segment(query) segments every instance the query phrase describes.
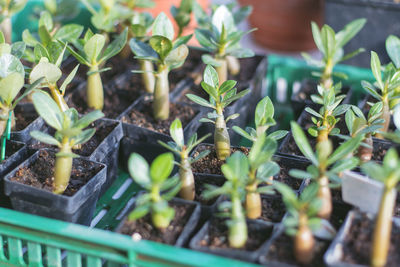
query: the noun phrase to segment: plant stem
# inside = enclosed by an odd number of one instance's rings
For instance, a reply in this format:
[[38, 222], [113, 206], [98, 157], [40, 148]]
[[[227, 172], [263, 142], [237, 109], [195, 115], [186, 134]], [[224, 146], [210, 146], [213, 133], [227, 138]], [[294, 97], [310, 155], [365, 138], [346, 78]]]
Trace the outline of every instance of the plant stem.
[[102, 110], [104, 105], [104, 97], [103, 86], [100, 73], [96, 71], [98, 71], [98, 66], [94, 66], [90, 68], [90, 72], [94, 70], [95, 73], [88, 76], [87, 87], [87, 94], [88, 106], [93, 109]]
[[153, 63], [151, 61], [145, 60], [139, 60], [140, 67], [142, 71], [145, 71], [142, 73], [142, 77], [144, 85], [146, 92], [151, 93], [155, 92], [154, 91], [155, 85], [155, 78], [153, 73], [154, 71]]
[[306, 215], [300, 212], [299, 219], [299, 228], [295, 236], [294, 241], [294, 254], [297, 261], [302, 264], [308, 264], [312, 261], [314, 252], [314, 247], [315, 241], [311, 230], [308, 225], [308, 219]]
[[226, 58], [222, 57], [220, 58], [216, 58], [216, 61], [221, 65], [215, 68], [217, 72], [219, 79], [219, 83], [220, 85], [227, 80], [228, 76], [228, 66]]
[[155, 86], [154, 93], [153, 108], [154, 118], [157, 120], [164, 120], [168, 119], [169, 115], [169, 108], [170, 104], [169, 99], [169, 89], [168, 72], [169, 74], [168, 66], [164, 65], [158, 65], [158, 71], [155, 75]]
[[12, 27], [11, 18], [8, 16], [7, 15], [1, 23], [0, 26], [0, 30], [2, 30], [4, 35], [5, 41], [6, 43], [11, 44], [12, 42]]
[[373, 242], [371, 260], [371, 265], [374, 267], [382, 267], [386, 265], [387, 257], [390, 245], [390, 238], [391, 234], [392, 222], [393, 211], [396, 199], [397, 192], [393, 188], [385, 186], [385, 188], [382, 197], [379, 211], [374, 230], [373, 237]]
[[69, 108], [63, 96], [60, 92], [56, 86], [49, 86], [49, 87], [52, 97], [57, 104], [61, 110], [63, 112], [64, 112], [69, 109]]
[[233, 194], [232, 197], [232, 214], [231, 218], [232, 220], [230, 225], [229, 226], [229, 234], [228, 238], [230, 247], [235, 248], [240, 248], [244, 246], [247, 240], [247, 226], [245, 217], [243, 213], [242, 203], [241, 202], [240, 198], [237, 194]]
[[367, 145], [370, 147], [365, 147], [361, 145], [360, 145], [358, 149], [357, 156], [361, 161], [361, 162], [365, 162], [364, 163], [369, 161], [372, 159], [373, 145], [373, 140], [371, 134], [372, 133], [367, 133], [362, 143]]
[[214, 136], [214, 143], [218, 159], [220, 160], [224, 160], [228, 157], [230, 156], [230, 139], [229, 134], [227, 130], [225, 121], [221, 107], [217, 106], [217, 114], [220, 115], [216, 118]]
[[326, 64], [325, 67], [324, 71], [321, 77], [321, 82], [326, 90], [330, 89], [333, 85], [332, 74], [333, 68], [333, 64], [331, 59], [328, 59]]
[[[54, 182], [53, 193], [57, 194], [61, 194], [65, 191], [68, 186], [71, 174], [73, 162], [73, 158], [69, 156], [56, 156], [55, 169], [55, 177]], [[72, 152], [70, 144], [68, 138], [64, 138], [60, 151], [60, 153], [70, 153]]]
[[195, 196], [195, 188], [193, 172], [192, 173], [191, 167], [186, 151], [184, 152], [186, 153], [182, 153], [181, 162], [181, 166], [179, 170], [179, 174], [182, 186], [181, 185], [180, 195], [183, 199], [190, 200], [190, 201], [194, 200]]
[[247, 218], [252, 219], [256, 219], [260, 217], [262, 212], [262, 203], [260, 193], [256, 192], [258, 183], [256, 181], [245, 187], [247, 188], [246, 189], [246, 203], [245, 201]]
[[323, 174], [318, 180], [319, 187], [317, 195], [319, 199], [321, 199], [322, 204], [319, 213], [318, 211], [318, 216], [321, 218], [329, 220], [330, 216], [332, 212], [332, 198], [331, 191], [329, 187], [329, 181], [327, 176]]
[[[164, 229], [168, 227], [170, 223], [170, 220], [162, 213], [152, 210], [152, 211], [151, 215], [153, 224], [156, 228], [160, 229]], [[152, 202], [155, 203], [159, 203], [164, 201], [160, 196], [160, 189], [158, 185], [153, 185], [151, 189], [151, 193]]]
[[[382, 128], [378, 130], [385, 133], [388, 131], [391, 116], [390, 112], [389, 103], [387, 96], [384, 96], [382, 100], [383, 107], [382, 108], [382, 115], [379, 117], [385, 121], [381, 124], [382, 126]], [[375, 137], [380, 139], [384, 139], [384, 137], [382, 134], [378, 133], [375, 136]]]
[[240, 72], [240, 64], [239, 60], [235, 57], [228, 55], [227, 57], [226, 55], [226, 60], [228, 69], [231, 75], [235, 76], [239, 74]]

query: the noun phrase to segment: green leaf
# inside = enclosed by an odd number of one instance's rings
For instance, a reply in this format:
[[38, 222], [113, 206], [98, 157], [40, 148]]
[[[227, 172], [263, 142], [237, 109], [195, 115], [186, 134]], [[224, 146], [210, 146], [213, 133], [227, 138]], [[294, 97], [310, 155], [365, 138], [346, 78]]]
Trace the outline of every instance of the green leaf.
[[286, 130], [277, 130], [279, 131], [272, 132], [272, 133], [268, 135], [268, 137], [278, 141], [279, 140], [285, 137], [288, 133], [288, 131]]
[[328, 25], [324, 25], [322, 28], [321, 33], [322, 43], [324, 46], [325, 53], [325, 57], [326, 57], [330, 58], [334, 56], [336, 45], [335, 37], [335, 33], [333, 29]]
[[246, 132], [246, 131], [235, 125], [231, 128], [238, 134], [251, 141], [255, 141], [255, 138], [254, 138]]
[[100, 61], [100, 62], [104, 62], [116, 55], [124, 48], [127, 42], [128, 31], [126, 27], [125, 30], [120, 34], [108, 45], [103, 54], [103, 56]]
[[196, 95], [192, 94], [186, 94], [187, 98], [188, 98], [194, 102], [200, 105], [205, 107], [214, 108], [214, 106], [209, 103], [209, 102], [202, 98]]
[[272, 176], [274, 176], [278, 174], [280, 170], [280, 166], [276, 163], [271, 161], [267, 162], [266, 162], [259, 167], [257, 171], [257, 177], [261, 178], [265, 182]]
[[232, 14], [225, 5], [220, 5], [215, 11], [212, 17], [212, 24], [218, 31], [220, 35], [222, 32], [223, 27], [228, 33], [233, 31], [236, 29], [234, 21]]
[[314, 41], [317, 47], [322, 53], [322, 54], [326, 54], [324, 46], [322, 42], [322, 41], [319, 28], [317, 24], [315, 22], [311, 22], [313, 38], [314, 38]]
[[151, 46], [137, 39], [133, 38], [128, 42], [133, 53], [137, 56], [149, 57], [158, 58], [158, 54], [155, 52]]
[[49, 60], [47, 61], [52, 61], [52, 59], [49, 54], [46, 48], [41, 44], [37, 44], [34, 48], [35, 61], [38, 62], [43, 58], [47, 58]]
[[308, 141], [306, 136], [301, 128], [297, 123], [292, 121], [291, 126], [293, 137], [296, 143], [300, 150], [306, 158], [308, 158], [314, 165], [318, 165], [318, 161]]
[[357, 166], [359, 162], [358, 158], [354, 157], [351, 158], [342, 160], [337, 162], [329, 171], [331, 173], [337, 174], [344, 171], [353, 169], [353, 168], [357, 167]]
[[62, 119], [63, 121], [63, 115], [60, 109], [56, 103], [47, 93], [41, 92], [37, 92], [32, 95], [32, 97], [34, 106], [39, 115], [45, 120], [48, 125], [59, 131], [62, 130], [63, 126]]
[[183, 147], [184, 145], [184, 137], [182, 124], [179, 118], [176, 118], [172, 123], [170, 127], [170, 134], [172, 138], [179, 147]]
[[164, 12], [161, 12], [154, 21], [152, 29], [152, 32], [153, 36], [162, 36], [170, 40], [171, 42], [174, 38], [174, 29], [172, 23], [168, 18]]
[[151, 165], [150, 170], [150, 176], [152, 181], [157, 183], [161, 183], [165, 181], [169, 176], [173, 170], [174, 158], [172, 153], [165, 153], [160, 155], [155, 159]]
[[386, 178], [385, 171], [383, 167], [376, 163], [372, 161], [370, 161], [366, 163], [361, 165], [361, 168], [363, 172], [371, 178], [376, 180], [381, 181]]
[[40, 62], [40, 63], [35, 66], [31, 72], [29, 77], [30, 81], [30, 83], [33, 83], [39, 79], [43, 77], [44, 77], [43, 84], [46, 86], [52, 85], [56, 84], [59, 79], [61, 78], [62, 74], [61, 70], [55, 65], [51, 63], [43, 61]]
[[149, 188], [151, 184], [149, 166], [145, 159], [143, 157], [136, 153], [132, 153], [129, 158], [128, 161], [128, 168], [130, 176], [132, 177], [134, 181], [140, 185], [145, 188]]
[[207, 65], [204, 71], [203, 78], [204, 82], [213, 87], [214, 88], [219, 88], [219, 81], [218, 74], [214, 68], [210, 65]]
[[53, 30], [54, 24], [53, 25], [53, 20], [50, 13], [47, 11], [43, 11], [41, 14], [39, 21], [39, 29], [42, 26], [44, 26], [49, 32]]
[[367, 21], [365, 18], [361, 18], [353, 21], [346, 25], [341, 31], [336, 34], [337, 46], [337, 48], [340, 48], [347, 44], [364, 26]]
[[397, 169], [398, 167], [399, 160], [398, 155], [395, 149], [396, 148], [390, 148], [386, 153], [386, 154], [383, 160], [383, 167], [387, 169]]
[[[67, 49], [71, 55], [75, 57], [80, 63], [87, 66], [91, 66], [91, 62], [88, 61], [85, 57], [86, 56], [84, 56], [79, 53], [75, 51], [69, 46], [67, 46]], [[65, 45], [66, 44], [61, 42], [61, 44]]]
[[62, 27], [55, 33], [54, 38], [55, 39], [60, 40], [66, 42], [73, 42], [77, 40], [81, 35], [84, 29], [84, 27], [80, 25], [76, 24], [69, 24]]
[[305, 171], [296, 169], [292, 169], [289, 171], [289, 175], [296, 178], [303, 179], [308, 179], [312, 178], [312, 175], [309, 173]]
[[6, 77], [10, 74], [15, 72], [19, 73], [22, 77], [25, 77], [25, 72], [24, 67], [18, 58], [10, 54], [4, 54], [0, 56], [0, 79]]
[[4, 44], [5, 43], [5, 39], [4, 35], [2, 31], [0, 31], [0, 44]]
[[201, 87], [206, 91], [208, 95], [212, 97], [214, 100], [215, 101], [219, 100], [218, 99], [218, 93], [216, 89], [210, 85], [203, 81], [201, 83]]
[[310, 107], [306, 107], [305, 110], [307, 112], [314, 116], [322, 119], [323, 117], [323, 116], [311, 108]]
[[152, 36], [149, 41], [150, 46], [155, 50], [161, 59], [162, 60], [169, 54], [172, 49], [173, 46], [171, 41], [167, 38], [159, 35], [155, 36]]
[[361, 81], [361, 84], [364, 89], [372, 96], [376, 99], [380, 101], [382, 98], [376, 91], [374, 86], [369, 83], [370, 82], [365, 81]]
[[91, 128], [92, 129], [87, 129], [80, 132], [79, 134], [74, 137], [74, 143], [75, 145], [79, 145], [83, 144], [87, 142], [92, 138], [96, 131], [95, 129]]
[[247, 90], [244, 90], [238, 93], [237, 94], [227, 98], [225, 98], [229, 95], [227, 94], [226, 93], [224, 100], [223, 98], [223, 103], [224, 107], [228, 106], [228, 105], [234, 101], [235, 101], [243, 97], [249, 93], [250, 93], [250, 89], [245, 89]]
[[173, 42], [173, 47], [174, 49], [182, 45], [186, 45], [189, 42], [193, 35], [191, 34], [187, 36], [183, 36], [177, 39]]
[[24, 79], [20, 74], [15, 72], [10, 74], [6, 77], [0, 80], [0, 99], [8, 106], [10, 106], [15, 97], [16, 97], [22, 88], [24, 84]]
[[359, 136], [354, 137], [340, 145], [331, 155], [328, 159], [327, 162], [328, 167], [329, 165], [333, 164], [339, 160], [343, 159], [356, 149], [357, 149], [360, 144], [362, 140], [362, 136], [358, 135]]
[[375, 78], [378, 83], [378, 84], [381, 89], [384, 87], [381, 74], [381, 63], [377, 54], [373, 51], [371, 51], [371, 69]]
[[284, 201], [286, 205], [290, 205], [290, 207], [296, 207], [298, 201], [297, 198], [296, 194], [290, 187], [285, 184], [279, 182], [275, 182], [274, 184], [274, 188], [280, 193], [281, 193]]
[[236, 114], [233, 114], [227, 117], [225, 121], [226, 123], [231, 120], [233, 120], [239, 117], [241, 115], [238, 113], [234, 113]]
[[391, 35], [386, 39], [386, 49], [387, 53], [392, 61], [398, 70], [400, 67], [400, 40], [397, 36]]
[[91, 64], [96, 63], [99, 56], [105, 44], [105, 37], [100, 34], [96, 34], [90, 38], [86, 43], [84, 46], [84, 51], [87, 57], [90, 61]]
[[79, 65], [77, 65], [71, 72], [64, 81], [60, 88], [59, 88], [61, 93], [64, 94], [66, 87], [71, 83], [75, 76], [79, 68]]
[[12, 44], [11, 49], [11, 54], [20, 59], [24, 54], [26, 48], [26, 44], [25, 43], [20, 41], [21, 42], [16, 42]]
[[227, 179], [232, 181], [235, 180], [239, 180], [246, 179], [249, 169], [249, 163], [247, 158], [244, 154], [239, 151], [236, 151], [236, 152], [226, 159], [226, 163], [222, 165], [221, 170]]
[[219, 88], [219, 94], [222, 95], [227, 92], [234, 88], [236, 86], [237, 82], [233, 80], [228, 80], [224, 82], [223, 82], [221, 86]]
[[143, 217], [149, 213], [150, 211], [150, 204], [146, 204], [146, 205], [137, 206], [128, 216], [128, 220], [131, 221], [137, 220]]
[[74, 127], [76, 127], [82, 129], [87, 127], [92, 123], [97, 120], [105, 116], [104, 115], [100, 110], [95, 110], [85, 115], [77, 121], [75, 122]]
[[273, 118], [274, 114], [274, 107], [272, 102], [268, 96], [266, 96], [257, 104], [255, 112], [255, 123], [256, 127], [264, 125], [267, 121], [267, 118]]
[[182, 66], [186, 59], [189, 53], [189, 50], [187, 46], [183, 44], [183, 45], [180, 46], [174, 49], [166, 56], [165, 61], [166, 65], [169, 66], [169, 70], [174, 69], [179, 67]]
[[[214, 51], [216, 48], [215, 42], [213, 37], [212, 32], [206, 29], [196, 29], [195, 32], [195, 36], [200, 45], [205, 49], [210, 52]], [[205, 62], [203, 62], [206, 64], [209, 64]]]

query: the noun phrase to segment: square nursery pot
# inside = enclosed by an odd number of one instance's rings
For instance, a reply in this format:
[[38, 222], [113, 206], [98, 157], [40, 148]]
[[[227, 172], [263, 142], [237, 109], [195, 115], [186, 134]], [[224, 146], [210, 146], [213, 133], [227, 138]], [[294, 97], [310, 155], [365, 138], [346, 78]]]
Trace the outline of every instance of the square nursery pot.
[[175, 210], [175, 217], [168, 228], [164, 230], [157, 230], [152, 226], [150, 213], [136, 222], [130, 222], [127, 220], [130, 212], [135, 208], [135, 201], [133, 202], [131, 207], [127, 208], [122, 216], [121, 222], [114, 231], [126, 235], [134, 235], [141, 239], [144, 239], [167, 244], [179, 247], [185, 246], [198, 223], [201, 211], [198, 203], [177, 198], [173, 198], [169, 203]]
[[[43, 149], [38, 151], [33, 155], [4, 177], [5, 185], [5, 194], [10, 197], [12, 208], [19, 211], [79, 224], [89, 225], [94, 213], [100, 190], [106, 179], [106, 165], [81, 158], [77, 158], [72, 161], [74, 165], [69, 186], [72, 189], [62, 195], [58, 195], [51, 192], [50, 184], [46, 183], [47, 189], [42, 189], [43, 183], [39, 182], [37, 179], [50, 179], [53, 175], [53, 163], [48, 163], [54, 161], [54, 151]], [[81, 178], [87, 179], [85, 184], [78, 189], [77, 186], [82, 183]], [[28, 179], [29, 174], [37, 175], [36, 180]], [[25, 183], [15, 181], [17, 176], [21, 177]], [[34, 183], [34, 185], [27, 185], [30, 183]], [[48, 177], [38, 177], [44, 175]], [[47, 170], [50, 166], [51, 170]]]
[[[100, 195], [103, 195], [116, 179], [118, 175], [118, 167], [119, 143], [123, 136], [123, 131], [121, 122], [114, 120], [103, 118], [92, 123], [89, 127], [93, 127], [97, 130], [95, 134], [87, 143], [83, 144], [81, 149], [73, 152], [89, 160], [102, 163], [107, 166], [107, 178], [100, 191]], [[28, 147], [35, 150], [42, 148], [50, 148], [51, 146], [39, 142], [35, 140], [35, 142]], [[54, 130], [49, 127], [45, 130], [49, 133], [53, 134]]]
[[[388, 63], [389, 59], [386, 52], [385, 43], [387, 37], [391, 34], [398, 36], [400, 35], [400, 29], [397, 25], [398, 19], [400, 12], [400, 5], [391, 0], [325, 0], [325, 23], [329, 25], [336, 31], [342, 29], [345, 25], [358, 18], [365, 18], [368, 20], [364, 27], [345, 47], [345, 53], [357, 50], [358, 48], [363, 47], [367, 51], [373, 51], [377, 52], [383, 62]], [[347, 64], [370, 68], [370, 57], [363, 54], [346, 61]]]
[[10, 207], [9, 198], [5, 196], [4, 191], [4, 183], [3, 179], [6, 174], [17, 166], [26, 159], [28, 155], [26, 145], [20, 142], [12, 141], [6, 141], [6, 159], [0, 163], [0, 207]]
[[[342, 226], [336, 237], [330, 246], [324, 257], [325, 262], [328, 266], [349, 267], [353, 267], [370, 266], [370, 261], [371, 247], [374, 224], [374, 221], [369, 214], [362, 213], [359, 211], [354, 210], [354, 211], [349, 212], [345, 222]], [[391, 235], [391, 243], [388, 258], [387, 267], [398, 266], [400, 259], [400, 218], [393, 218], [392, 232]]]
[[37, 113], [32, 103], [19, 103], [16, 107], [14, 111], [16, 125], [15, 123], [15, 130], [11, 130], [11, 140], [19, 141], [25, 143], [29, 143], [32, 138], [29, 133], [34, 130], [39, 130], [44, 127], [44, 121]]
[[274, 224], [268, 222], [257, 220], [247, 220], [248, 234], [248, 239], [244, 248], [240, 249], [234, 249], [229, 247], [227, 235], [228, 231], [225, 220], [220, 218], [213, 217], [207, 222], [203, 226], [200, 230], [191, 240], [189, 246], [191, 249], [203, 252], [219, 255], [225, 257], [251, 262], [255, 262], [259, 256], [261, 251], [263, 251], [264, 247], [268, 245], [268, 241], [274, 233]]

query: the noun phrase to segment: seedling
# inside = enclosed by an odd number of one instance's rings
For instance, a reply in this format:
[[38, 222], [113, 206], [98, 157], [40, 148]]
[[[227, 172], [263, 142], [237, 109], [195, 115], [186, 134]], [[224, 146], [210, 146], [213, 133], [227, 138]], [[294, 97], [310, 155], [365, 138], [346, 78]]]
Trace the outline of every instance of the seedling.
[[286, 234], [294, 237], [294, 255], [297, 261], [302, 264], [310, 264], [314, 257], [315, 240], [312, 231], [318, 229], [321, 224], [321, 219], [317, 217], [318, 212], [321, 206], [321, 200], [317, 198], [319, 184], [313, 183], [306, 187], [298, 198], [296, 194], [290, 187], [282, 183], [276, 182], [274, 185], [275, 189], [282, 194], [283, 201], [285, 205], [289, 215], [285, 217], [283, 223], [285, 227]]
[[[169, 116], [169, 109], [170, 105], [169, 98], [169, 84], [168, 75], [170, 70], [181, 67], [185, 61], [189, 52], [189, 50], [186, 44], [190, 39], [191, 35], [178, 38], [174, 40], [174, 29], [172, 23], [163, 12], [158, 15], [153, 24], [152, 35], [148, 44], [134, 38], [130, 40], [130, 46], [137, 59], [142, 60], [149, 60], [155, 62], [157, 66], [157, 70], [155, 74], [156, 81], [155, 82], [153, 106], [153, 114], [155, 119], [160, 120], [166, 120]], [[143, 70], [133, 72], [143, 73]]]
[[97, 9], [87, 0], [80, 0], [85, 5], [87, 9], [92, 15], [91, 22], [99, 31], [103, 33], [105, 38], [105, 42], [108, 43], [110, 39], [109, 33], [116, 32], [116, 25], [117, 25], [121, 15], [116, 8], [117, 0], [102, 0], [90, 1], [95, 3], [101, 8]]
[[236, 58], [245, 58], [254, 56], [254, 52], [249, 49], [241, 47], [240, 42], [243, 36], [254, 30], [255, 29], [245, 32], [237, 29], [233, 15], [225, 5], [220, 5], [213, 14], [211, 20], [211, 24], [206, 28], [196, 29], [195, 34], [198, 41], [204, 50], [210, 53], [202, 56], [202, 58], [204, 63], [214, 66], [216, 69], [221, 83], [227, 80], [228, 74], [227, 56], [232, 56]]
[[169, 142], [167, 144], [161, 141], [158, 141], [160, 144], [180, 157], [179, 170], [179, 175], [182, 187], [181, 186], [180, 195], [183, 199], [190, 200], [194, 200], [195, 196], [195, 186], [193, 173], [191, 168], [191, 164], [195, 162], [209, 154], [208, 150], [201, 152], [197, 157], [193, 158], [189, 156], [190, 152], [199, 144], [212, 134], [208, 134], [197, 140], [197, 135], [196, 133], [190, 137], [186, 145], [184, 139], [184, 134], [182, 124], [179, 119], [175, 119], [170, 127], [170, 134], [173, 141]]
[[350, 137], [346, 136], [345, 138], [352, 138], [358, 135], [362, 135], [363, 139], [362, 143], [358, 149], [357, 156], [361, 162], [369, 162], [372, 158], [373, 146], [373, 142], [372, 135], [382, 127], [382, 123], [383, 121], [380, 117], [382, 110], [382, 103], [378, 102], [373, 105], [370, 110], [366, 118], [361, 110], [357, 106], [352, 106], [346, 113], [345, 118], [346, 124], [350, 134]]
[[89, 28], [86, 33], [83, 39], [80, 39], [73, 44], [77, 48], [78, 52], [77, 52], [68, 46], [67, 49], [80, 63], [89, 67], [87, 82], [87, 96], [88, 106], [91, 108], [101, 110], [104, 105], [104, 97], [103, 86], [100, 73], [109, 70], [109, 68], [99, 69], [99, 67], [112, 57], [119, 53], [125, 45], [127, 41], [127, 28], [107, 46], [105, 48], [105, 37], [100, 34], [93, 34]]
[[165, 153], [158, 156], [153, 162], [150, 167], [144, 158], [138, 154], [134, 153], [129, 157], [128, 164], [129, 172], [135, 182], [142, 186], [146, 192], [138, 197], [136, 201], [136, 207], [128, 216], [128, 220], [136, 220], [141, 218], [150, 212], [151, 214], [152, 222], [155, 227], [161, 230], [165, 229], [169, 226], [175, 215], [175, 210], [168, 205], [168, 201], [172, 199], [180, 190], [180, 181], [178, 175], [171, 178], [169, 177], [173, 169], [174, 159], [172, 153]]
[[215, 124], [214, 141], [215, 148], [218, 159], [225, 160], [230, 154], [230, 139], [226, 124], [229, 120], [237, 118], [240, 114], [234, 114], [225, 119], [224, 114], [224, 108], [234, 101], [246, 95], [251, 90], [247, 89], [238, 93], [235, 87], [237, 82], [232, 80], [225, 81], [221, 85], [216, 70], [211, 65], [207, 65], [203, 75], [204, 79], [201, 83], [202, 87], [210, 97], [208, 101], [198, 96], [191, 94], [185, 95], [192, 101], [202, 106], [213, 109], [215, 111], [208, 113], [207, 118], [201, 119], [201, 122], [210, 122]]
[[193, 0], [181, 0], [180, 5], [178, 6], [171, 5], [170, 11], [175, 21], [178, 26], [178, 33], [177, 38], [181, 37], [183, 32], [184, 28], [188, 26], [191, 20], [192, 9], [193, 5]]
[[301, 152], [307, 159], [311, 161], [311, 165], [307, 169], [307, 171], [296, 170], [292, 170], [289, 172], [291, 176], [302, 179], [315, 179], [319, 186], [318, 191], [318, 198], [320, 198], [322, 202], [320, 210], [318, 212], [318, 217], [325, 219], [329, 219], [332, 211], [332, 197], [329, 185], [329, 179], [338, 184], [341, 182], [338, 174], [346, 170], [350, 170], [358, 165], [358, 159], [349, 155], [356, 149], [357, 149], [362, 139], [361, 134], [343, 143], [334, 151], [333, 150], [331, 141], [328, 139], [317, 143], [316, 149], [316, 153], [314, 153], [307, 139], [305, 134], [299, 125], [295, 122], [291, 122], [291, 127], [294, 139]]
[[[390, 109], [390, 101], [395, 99], [395, 90], [400, 84], [400, 71], [395, 71], [393, 67], [388, 69], [383, 74], [381, 68], [381, 63], [377, 54], [373, 51], [371, 51], [371, 69], [374, 76], [377, 82], [373, 85], [366, 81], [362, 81], [362, 86], [367, 92], [369, 94], [377, 100], [377, 101], [382, 102], [382, 112], [380, 118], [384, 120], [382, 127], [379, 131], [384, 133], [388, 131], [391, 116]], [[383, 138], [383, 136], [380, 132], [375, 135], [378, 138]]]
[[78, 15], [80, 11], [79, 0], [44, 0], [44, 5], [47, 11], [50, 13], [53, 18], [57, 28], [59, 28], [60, 25], [62, 21], [70, 20], [74, 18]]
[[[276, 121], [274, 119], [274, 107], [272, 102], [268, 96], [266, 96], [257, 104], [255, 112], [255, 129], [251, 127], [248, 127], [244, 130], [237, 126], [233, 126], [232, 129], [237, 133], [243, 137], [253, 142], [255, 142], [260, 136], [265, 135], [270, 127], [276, 125]], [[276, 140], [280, 140], [287, 135], [288, 131], [284, 130], [279, 130], [269, 134], [268, 137]]]
[[11, 44], [12, 40], [11, 41], [12, 33], [12, 25], [11, 18], [14, 14], [18, 12], [24, 8], [27, 2], [27, 0], [0, 0], [0, 30], [4, 33], [5, 41], [10, 44]]
[[[394, 68], [397, 70], [400, 70], [400, 40], [397, 36], [391, 35], [386, 39], [386, 51], [390, 58]], [[391, 100], [390, 103], [390, 107], [391, 109], [395, 107], [400, 101], [399, 99], [400, 93], [400, 86], [398, 86], [393, 90], [395, 91], [394, 96], [398, 97]]]
[[217, 197], [215, 196], [224, 195], [229, 196], [229, 200], [221, 203], [218, 208], [223, 211], [222, 216], [229, 218], [227, 225], [229, 229], [228, 239], [230, 247], [235, 248], [242, 248], [246, 243], [248, 235], [245, 213], [242, 206], [242, 200], [244, 196], [247, 177], [249, 170], [249, 164], [246, 156], [238, 151], [227, 159], [225, 164], [221, 168], [224, 175], [227, 180], [222, 187], [217, 187], [210, 185], [206, 186], [209, 188], [202, 194], [205, 199], [211, 199]]
[[32, 95], [33, 103], [37, 112], [45, 121], [48, 125], [56, 130], [54, 137], [45, 133], [37, 131], [31, 131], [31, 136], [39, 141], [50, 145], [54, 145], [58, 147], [59, 151], [56, 155], [53, 190], [53, 193], [58, 194], [62, 194], [68, 186], [71, 174], [73, 158], [80, 157], [72, 152], [72, 146], [81, 145], [90, 140], [95, 133], [95, 129], [91, 128], [85, 129], [93, 122], [105, 115], [100, 111], [94, 111], [80, 118], [77, 111], [73, 108], [63, 112], [52, 98], [47, 93], [41, 92], [37, 92]]
[[393, 212], [396, 201], [397, 191], [396, 189], [400, 181], [400, 169], [398, 168], [400, 161], [397, 153], [395, 149], [391, 147], [387, 152], [384, 158], [382, 166], [372, 161], [366, 163], [361, 166], [362, 170], [370, 177], [382, 183], [384, 187], [380, 204], [380, 208], [376, 219], [372, 242], [371, 266], [378, 267], [382, 267], [386, 265], [387, 257], [389, 251], [392, 223]]
[[320, 30], [318, 26], [315, 22], [311, 23], [314, 41], [318, 49], [323, 54], [323, 59], [319, 61], [312, 59], [310, 55], [306, 53], [302, 53], [304, 59], [311, 65], [322, 69], [320, 73], [313, 73], [320, 77], [320, 81], [323, 86], [323, 88], [328, 89], [333, 86], [333, 81], [332, 76], [337, 76], [341, 78], [347, 78], [346, 74], [333, 72], [335, 65], [339, 63], [355, 56], [361, 52], [366, 51], [362, 48], [345, 55], [343, 49], [343, 48], [363, 27], [367, 20], [363, 18], [361, 19], [356, 19], [348, 24], [340, 31], [336, 33], [334, 31], [330, 26], [324, 25]]

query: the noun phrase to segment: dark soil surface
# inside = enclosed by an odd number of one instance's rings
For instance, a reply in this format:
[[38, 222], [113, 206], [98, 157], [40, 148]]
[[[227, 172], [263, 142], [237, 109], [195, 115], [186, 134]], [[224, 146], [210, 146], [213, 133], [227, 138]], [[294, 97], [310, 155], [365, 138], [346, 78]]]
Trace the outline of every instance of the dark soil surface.
[[38, 118], [38, 114], [36, 112], [33, 108], [26, 108], [29, 106], [23, 105], [17, 105], [17, 106], [14, 111], [15, 119], [15, 126], [13, 130], [17, 131], [21, 131], [25, 129], [28, 125]]
[[126, 235], [140, 234], [143, 239], [174, 245], [182, 232], [186, 223], [189, 219], [193, 212], [195, 206], [191, 206], [178, 203], [170, 203], [170, 206], [174, 208], [175, 212], [175, 216], [168, 227], [164, 230], [160, 230], [154, 227], [153, 226], [150, 213], [142, 218], [135, 221], [131, 221], [125, 220], [122, 227], [119, 232]]
[[[203, 238], [198, 244], [198, 245], [206, 247], [213, 249], [217, 248], [224, 249], [237, 250], [229, 247], [228, 234], [228, 228], [226, 224], [226, 220], [214, 218], [210, 222], [207, 234]], [[257, 225], [253, 224], [248, 224], [248, 239], [244, 247], [239, 250], [254, 251], [261, 247], [264, 242], [269, 239], [272, 233], [272, 227], [265, 228], [261, 228], [257, 229]]]
[[12, 142], [8, 141], [7, 140], [6, 147], [5, 160], [10, 157], [15, 153], [19, 151], [23, 146], [22, 144]]
[[260, 218], [259, 219], [272, 222], [277, 223], [281, 221], [286, 211], [286, 209], [281, 197], [271, 196], [267, 196], [269, 197], [263, 197], [262, 200], [262, 214]]
[[122, 122], [136, 125], [150, 130], [169, 135], [169, 128], [172, 122], [177, 118], [181, 120], [183, 128], [196, 116], [197, 112], [192, 106], [175, 103], [170, 103], [170, 114], [168, 120], [158, 121], [153, 118], [152, 102], [146, 101], [143, 106], [139, 110], [133, 109], [126, 115], [122, 118]]
[[339, 230], [341, 226], [344, 222], [349, 211], [350, 211], [351, 207], [350, 205], [346, 204], [339, 203], [333, 202], [333, 209], [330, 220], [329, 220], [333, 227], [337, 230]]
[[[369, 265], [370, 262], [373, 230], [374, 226], [374, 222], [370, 219], [364, 215], [360, 218], [358, 218], [353, 221], [349, 231], [346, 236], [343, 245], [343, 256], [342, 260], [347, 263], [354, 263], [366, 265]], [[391, 238], [391, 242], [386, 267], [393, 266], [399, 266], [400, 258], [400, 250], [398, 249], [400, 246], [400, 228], [395, 226], [394, 223], [392, 227]]]
[[195, 183], [195, 201], [200, 202], [200, 204], [207, 206], [211, 206], [212, 205], [216, 202], [217, 198], [218, 197], [211, 199], [206, 199], [202, 197], [202, 194], [205, 189], [205, 185], [208, 184], [220, 187], [221, 186], [225, 183], [225, 179], [221, 177], [216, 177], [204, 176], [194, 175]]
[[[41, 150], [38, 159], [33, 162], [30, 166], [19, 169], [16, 173], [10, 180], [38, 188], [46, 190], [51, 192], [53, 187], [55, 158], [54, 153], [43, 150]], [[69, 184], [63, 195], [68, 196], [72, 196], [92, 178], [100, 170], [95, 167], [94, 163], [83, 161], [74, 161]]]

